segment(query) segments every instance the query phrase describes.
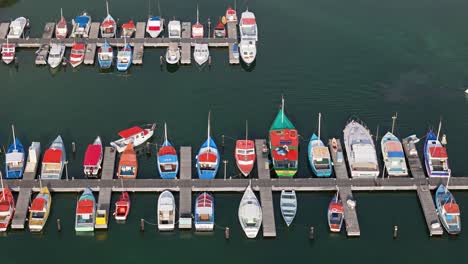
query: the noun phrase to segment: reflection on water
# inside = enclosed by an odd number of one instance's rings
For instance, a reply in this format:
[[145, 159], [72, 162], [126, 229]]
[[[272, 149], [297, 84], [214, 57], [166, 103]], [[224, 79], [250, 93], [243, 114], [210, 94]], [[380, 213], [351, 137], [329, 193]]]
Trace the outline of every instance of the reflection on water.
[[10, 7], [17, 3], [19, 1], [17, 0], [0, 0], [0, 8]]

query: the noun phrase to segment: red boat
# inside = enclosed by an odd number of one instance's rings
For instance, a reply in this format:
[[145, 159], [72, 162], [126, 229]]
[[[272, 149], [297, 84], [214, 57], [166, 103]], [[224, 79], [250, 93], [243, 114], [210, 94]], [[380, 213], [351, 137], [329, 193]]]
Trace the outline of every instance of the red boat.
[[15, 210], [15, 203], [14, 198], [9, 188], [3, 188], [2, 192], [0, 192], [0, 232], [5, 232], [7, 229], [13, 217]]
[[253, 168], [255, 161], [256, 157], [255, 150], [255, 144], [253, 140], [248, 140], [248, 136], [247, 123], [246, 124], [246, 138], [242, 140], [237, 140], [235, 150], [235, 158], [237, 166], [243, 175], [246, 177], [249, 175]]
[[93, 143], [93, 144], [88, 145], [87, 149], [85, 153], [84, 161], [83, 166], [84, 164], [84, 172], [87, 177], [97, 177], [100, 169], [101, 169], [101, 165], [103, 158], [103, 151], [102, 142], [99, 136], [98, 136]]
[[66, 20], [63, 15], [62, 8], [61, 10], [61, 17], [59, 21], [57, 22], [55, 30], [55, 35], [57, 39], [62, 39], [66, 38], [68, 31], [67, 21]]
[[124, 23], [122, 26], [122, 30], [121, 37], [128, 37], [128, 38], [132, 37], [132, 36], [136, 30], [136, 28], [133, 20], [131, 20], [127, 23]]
[[225, 38], [226, 36], [226, 32], [224, 24], [220, 21], [219, 21], [217, 25], [214, 29], [213, 34], [213, 38]]
[[237, 22], [237, 15], [236, 10], [232, 9], [232, 7], [230, 6], [228, 6], [228, 10], [227, 8], [225, 16], [228, 23], [229, 22]]
[[1, 49], [2, 61], [3, 59], [4, 63], [9, 64], [14, 60], [15, 56], [15, 44], [13, 43], [8, 43], [8, 42], [2, 44]]
[[131, 204], [128, 192], [123, 192], [119, 198], [115, 205], [116, 206], [115, 209], [114, 216], [117, 221], [124, 221], [126, 220], [129, 213]]
[[338, 197], [338, 192], [335, 197], [334, 196], [329, 204], [328, 213], [328, 221], [329, 227], [331, 232], [340, 232], [341, 230], [342, 225], [344, 217], [344, 212], [343, 205], [341, 201]]
[[72, 66], [72, 67], [76, 67], [80, 65], [83, 62], [85, 54], [86, 45], [83, 43], [74, 43], [72, 47], [72, 48], [69, 61]]

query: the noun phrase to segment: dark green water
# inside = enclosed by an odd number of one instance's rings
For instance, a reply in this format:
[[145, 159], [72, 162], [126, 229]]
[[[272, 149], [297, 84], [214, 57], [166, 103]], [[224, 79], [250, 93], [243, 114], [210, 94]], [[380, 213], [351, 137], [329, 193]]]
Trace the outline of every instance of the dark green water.
[[[341, 136], [345, 121], [352, 115], [358, 115], [374, 131], [379, 127], [380, 136], [390, 127], [392, 113], [399, 112], [397, 134], [401, 137], [414, 133], [421, 136], [442, 117], [448, 138], [448, 149], [453, 173], [461, 177], [467, 170], [465, 132], [468, 128], [467, 99], [463, 94], [468, 82], [468, 37], [466, 25], [468, 2], [460, 0], [437, 1], [433, 0], [387, 1], [302, 0], [288, 1], [271, 0], [267, 1], [238, 1], [238, 8], [242, 10], [247, 6], [256, 14], [260, 30], [257, 63], [249, 72], [240, 66], [228, 66], [226, 49], [211, 50], [213, 61], [211, 69], [199, 70], [195, 65], [180, 67], [174, 73], [159, 67], [159, 56], [165, 52], [161, 49], [145, 49], [144, 66], [133, 66], [128, 74], [101, 74], [96, 66], [82, 66], [75, 70], [70, 68], [53, 73], [46, 67], [34, 67], [34, 50], [18, 50], [19, 68], [0, 65], [2, 108], [0, 112], [0, 144], [7, 146], [12, 140], [8, 126], [14, 122], [18, 135], [27, 146], [32, 140], [41, 142], [44, 148], [60, 132], [70, 150], [72, 141], [76, 141], [78, 152], [76, 159], [70, 157], [69, 172], [76, 178], [81, 177], [83, 153], [86, 145], [99, 135], [108, 143], [116, 137], [116, 131], [132, 125], [150, 122], [168, 122], [170, 136], [175, 146], [192, 145], [194, 152], [205, 139], [207, 111], [212, 110], [212, 133], [220, 145], [222, 133], [227, 136], [224, 159], [229, 160], [228, 174], [237, 177], [232, 156], [234, 138], [244, 136], [244, 122], [248, 118], [251, 137], [264, 138], [276, 113], [281, 94], [285, 96], [287, 114], [303, 136], [299, 177], [307, 177], [311, 174], [306, 161], [306, 140], [317, 128], [316, 116], [319, 111], [323, 113], [322, 138]], [[231, 240], [224, 241], [224, 232], [220, 229], [211, 234], [196, 234], [189, 232], [160, 233], [147, 224], [145, 233], [139, 233], [139, 218], [154, 222], [156, 207], [156, 193], [132, 195], [133, 206], [129, 222], [123, 226], [111, 222], [109, 232], [98, 232], [92, 237], [76, 237], [73, 228], [76, 194], [55, 195], [52, 213], [44, 235], [32, 235], [28, 232], [10, 232], [0, 241], [5, 263], [24, 263], [40, 257], [43, 261], [77, 263], [85, 261], [96, 263], [227, 262], [283, 263], [287, 261], [319, 263], [348, 260], [352, 263], [396, 262], [435, 263], [449, 259], [461, 260], [468, 245], [467, 231], [456, 237], [429, 238], [416, 193], [356, 193], [361, 231], [360, 239], [348, 239], [343, 235], [328, 234], [325, 213], [331, 193], [299, 194], [299, 213], [292, 228], [286, 229], [276, 209], [278, 238], [274, 240], [246, 240], [237, 222], [237, 208], [241, 193], [216, 194], [216, 221], [218, 226], [231, 226]], [[85, 9], [92, 14], [94, 20], [102, 20], [105, 12], [104, 1], [23, 0], [0, 10], [0, 20], [5, 21], [23, 15], [31, 18], [32, 36], [40, 36], [45, 22], [57, 20], [61, 6], [68, 19]], [[111, 0], [111, 14], [122, 21], [147, 19], [147, 1]], [[163, 16], [195, 21], [196, 1], [160, 1]], [[210, 17], [214, 21], [225, 12], [228, 1], [199, 0], [201, 21]], [[140, 178], [157, 177], [154, 154], [150, 159], [140, 156]], [[455, 192], [463, 213], [468, 206], [468, 193]], [[316, 241], [308, 241], [309, 225], [316, 228]], [[399, 225], [399, 239], [392, 240], [392, 226]], [[63, 230], [58, 234], [55, 224], [55, 218], [61, 218]], [[152, 142], [161, 143], [161, 132]], [[463, 226], [468, 227], [467, 217], [463, 217]]]

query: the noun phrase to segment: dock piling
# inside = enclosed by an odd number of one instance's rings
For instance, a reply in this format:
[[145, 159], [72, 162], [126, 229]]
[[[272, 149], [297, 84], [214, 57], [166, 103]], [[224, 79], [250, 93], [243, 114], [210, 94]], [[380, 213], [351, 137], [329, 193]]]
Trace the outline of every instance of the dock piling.
[[146, 144], [146, 153], [147, 157], [150, 157], [151, 155], [151, 151], [150, 144], [148, 141]]
[[314, 240], [315, 236], [314, 235], [314, 228], [315, 227], [311, 226], [309, 232], [309, 238], [310, 240]]
[[142, 217], [140, 220], [140, 231], [143, 232], [144, 232], [145, 228], [145, 225], [144, 220]]
[[57, 225], [57, 231], [60, 232], [61, 232], [61, 221], [59, 217], [56, 221]]
[[398, 226], [396, 225], [394, 225], [393, 230], [393, 239], [396, 239], [398, 236]]
[[72, 154], [74, 160], [76, 157], [76, 146], [75, 142], [72, 142]]
[[230, 239], [230, 229], [231, 228], [227, 227], [225, 229], [225, 239], [228, 240]]

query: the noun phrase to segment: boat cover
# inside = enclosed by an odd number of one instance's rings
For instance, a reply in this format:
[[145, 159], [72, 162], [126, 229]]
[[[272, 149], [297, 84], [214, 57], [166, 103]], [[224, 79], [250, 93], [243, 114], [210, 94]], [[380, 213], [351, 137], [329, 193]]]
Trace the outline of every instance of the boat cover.
[[328, 158], [330, 157], [329, 152], [327, 147], [323, 146], [316, 146], [312, 149], [313, 151], [313, 155], [314, 159], [319, 159]]
[[199, 162], [207, 163], [210, 162], [215, 163], [217, 160], [217, 155], [208, 152], [204, 152], [204, 153], [199, 154], [198, 158]]
[[446, 213], [451, 214], [459, 214], [460, 212], [460, 210], [458, 204], [450, 202], [445, 204], [444, 205], [444, 211], [445, 209]]
[[142, 132], [145, 134], [147, 134], [147, 131], [137, 126], [135, 126], [121, 131], [117, 134], [123, 138], [128, 138], [133, 136]]
[[35, 198], [32, 203], [30, 211], [43, 211], [45, 206], [46, 200], [44, 198], [38, 197], [39, 198]]
[[62, 150], [58, 149], [47, 149], [44, 155], [43, 162], [44, 163], [61, 163], [62, 159]]
[[387, 156], [390, 158], [404, 158], [404, 156], [403, 152], [399, 151], [401, 152], [397, 152], [391, 151], [393, 152], [387, 152]]
[[90, 200], [80, 200], [78, 203], [77, 214], [90, 214], [93, 212], [94, 208], [94, 201]]
[[4, 156], [6, 156], [6, 163], [18, 163], [24, 160], [24, 153], [20, 152], [11, 152], [13, 153], [8, 153]]
[[254, 18], [243, 18], [242, 20], [242, 24], [245, 25], [255, 25], [256, 23], [256, 19]]
[[85, 155], [84, 162], [84, 166], [94, 166], [98, 165], [99, 162], [101, 157], [102, 151], [102, 145], [97, 145], [92, 144], [88, 145]]
[[111, 20], [105, 20], [101, 25], [101, 27], [106, 28], [111, 28], [115, 26], [115, 21]]
[[86, 27], [87, 23], [89, 23], [90, 19], [88, 16], [80, 16], [76, 17], [74, 21], [80, 26], [78, 27]]
[[358, 163], [377, 163], [375, 149], [372, 145], [368, 144], [353, 144], [352, 147], [354, 155], [354, 161]]
[[429, 153], [432, 158], [437, 158], [444, 159], [448, 158], [448, 156], [445, 148], [440, 146], [435, 146], [437, 147], [430, 147], [429, 149]]
[[158, 153], [160, 156], [167, 155], [176, 155], [176, 151], [174, 147], [170, 146], [165, 146], [161, 148]]
[[154, 16], [150, 18], [150, 21], [160, 21], [160, 18], [156, 16]]
[[10, 208], [10, 203], [9, 205], [8, 201], [2, 201], [4, 202], [0, 202], [0, 212], [9, 212]]
[[403, 151], [402, 147], [400, 143], [396, 141], [389, 141], [391, 142], [387, 142], [384, 144], [387, 152], [401, 152]]
[[72, 51], [75, 50], [84, 50], [85, 48], [85, 44], [83, 43], [75, 43], [72, 47]]
[[127, 29], [134, 29], [135, 27], [134, 22], [135, 21], [131, 20], [129, 22], [122, 25], [122, 28]]

